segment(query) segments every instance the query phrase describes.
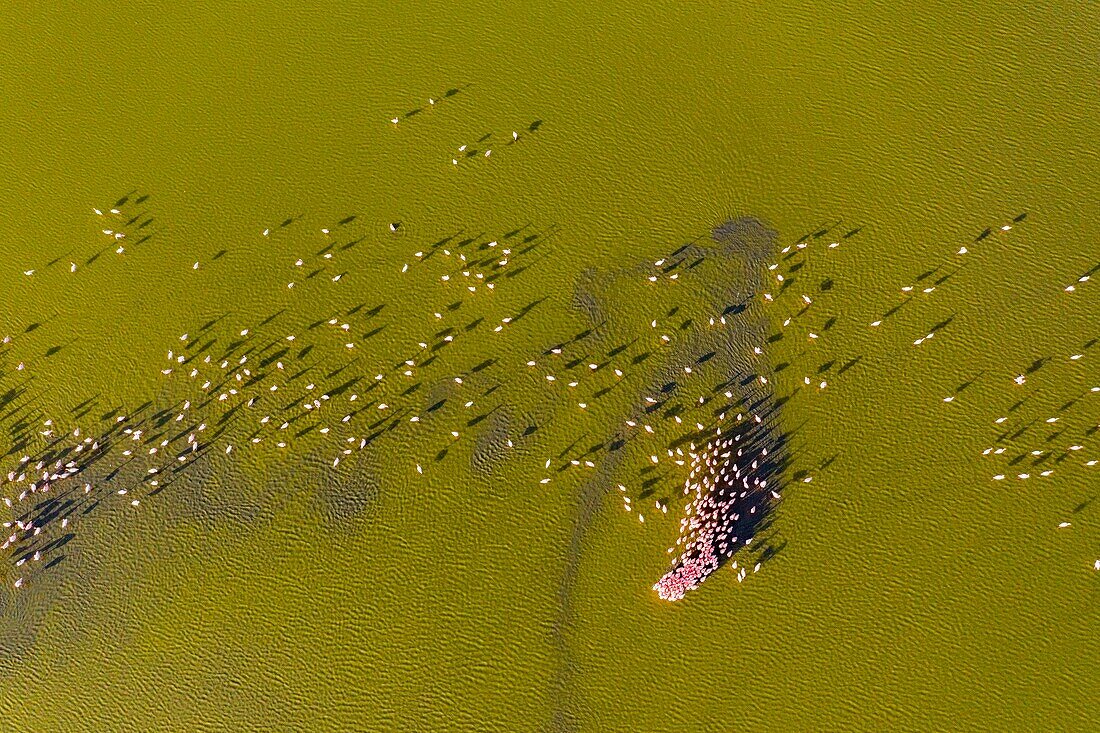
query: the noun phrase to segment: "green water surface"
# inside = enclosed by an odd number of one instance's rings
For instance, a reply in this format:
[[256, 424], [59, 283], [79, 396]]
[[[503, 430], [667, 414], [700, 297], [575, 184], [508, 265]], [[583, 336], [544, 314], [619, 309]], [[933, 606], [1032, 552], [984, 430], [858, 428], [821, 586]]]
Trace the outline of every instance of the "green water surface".
[[[60, 415], [88, 397], [134, 406], [163, 391], [164, 350], [210, 317], [244, 328], [285, 307], [287, 333], [354, 302], [387, 302], [392, 328], [365, 347], [370, 358], [397, 358], [443, 296], [398, 279], [412, 252], [451, 234], [559, 229], [536, 266], [498, 296], [512, 308], [549, 296], [508, 342], [466, 341], [463, 357], [500, 356], [514, 365], [588, 323], [571, 305], [577, 277], [657, 258], [732, 216], [760, 217], [786, 246], [827, 221], [864, 229], [833, 251], [817, 239], [798, 283], [837, 324], [820, 338], [786, 337], [769, 351], [780, 393], [794, 390], [823, 363], [862, 359], [822, 390], [801, 390], [784, 408], [796, 465], [815, 480], [790, 486], [774, 518], [785, 549], [743, 584], [725, 570], [677, 605], [659, 602], [650, 586], [666, 569], [677, 516], [639, 523], [611, 494], [586, 513], [578, 479], [541, 484], [542, 461], [587, 430], [609, 430], [612, 411], [581, 419], [566, 403], [518, 459], [485, 476], [471, 470], [467, 443], [436, 464], [445, 427], [392, 441], [376, 455], [379, 497], [358, 519], [334, 526], [283, 476], [303, 455], [242, 459], [241, 475], [214, 493], [216, 503], [277, 489], [258, 519], [195, 520], [172, 498], [113, 513], [79, 535], [55, 578], [7, 597], [0, 701], [7, 716], [33, 731], [368, 731], [1098, 730], [1100, 723], [1096, 478], [1082, 464], [1100, 448], [1084, 431], [1100, 419], [1095, 401], [1075, 405], [1053, 445], [1085, 445], [1041, 482], [980, 454], [1001, 432], [993, 422], [1024, 394], [1033, 395], [1017, 421], [1043, 420], [1100, 379], [1085, 342], [1100, 335], [1100, 301], [1087, 282], [1072, 297], [1062, 289], [1100, 261], [1097, 6], [1086, 3], [888, 3], [569, 2], [533, 3], [82, 3], [45, 8], [17, 2], [0, 11], [0, 331], [19, 335], [12, 359], [26, 361], [40, 411]], [[366, 239], [345, 282], [290, 291], [294, 260], [324, 246], [319, 228], [353, 212]], [[148, 193], [155, 235], [143, 245], [84, 264], [105, 242], [94, 212], [134, 189]], [[957, 275], [874, 330], [867, 325], [903, 299], [901, 289], [966, 245], [973, 251]], [[640, 297], [617, 310], [645, 337], [652, 304]], [[537, 403], [543, 386], [518, 380], [508, 399], [518, 413]], [[489, 131], [494, 155], [450, 161]], [[1026, 221], [977, 245], [975, 235], [1025, 212]], [[1021, 388], [1010, 379], [1042, 356], [1054, 357]], [[1051, 430], [1040, 425], [1015, 451], [1043, 447]], [[952, 322], [919, 349], [911, 343], [947, 317]], [[299, 229], [260, 232], [296, 216]], [[4, 388], [23, 379], [5, 362]]]

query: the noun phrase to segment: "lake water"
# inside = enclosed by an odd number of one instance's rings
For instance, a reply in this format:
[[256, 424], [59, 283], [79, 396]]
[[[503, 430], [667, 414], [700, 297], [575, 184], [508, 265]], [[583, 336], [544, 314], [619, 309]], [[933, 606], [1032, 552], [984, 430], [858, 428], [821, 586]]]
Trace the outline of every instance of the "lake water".
[[[498, 342], [485, 328], [455, 339], [448, 364], [500, 359], [489, 372], [502, 391], [483, 401], [514, 425], [539, 424], [516, 458], [479, 469], [461, 401], [452, 391], [446, 419], [388, 436], [334, 470], [319, 441], [224, 454], [195, 479], [131, 505], [119, 496], [82, 519], [61, 563], [13, 591], [20, 569], [6, 563], [0, 623], [0, 687], [8, 714], [32, 730], [380, 730], [575, 731], [876, 730], [1090, 730], [1100, 725], [1097, 485], [1100, 416], [1097, 281], [1063, 289], [1100, 264], [1100, 168], [1095, 5], [928, 4], [904, 10], [880, 3], [332, 3], [312, 7], [88, 2], [65, 10], [3, 9], [0, 126], [0, 334], [15, 337], [0, 353], [0, 392], [20, 391], [1, 417], [0, 452], [9, 452], [19, 418], [70, 429], [189, 394], [165, 357], [214, 319], [222, 344], [243, 329], [325, 345], [297, 362], [335, 371], [351, 358], [326, 320], [355, 312], [357, 369], [401, 360], [423, 330], [463, 325], [431, 314], [447, 303], [436, 278], [401, 279], [419, 252], [448, 237], [540, 243], [523, 275], [500, 281], [501, 313], [546, 298]], [[643, 522], [622, 508], [613, 484], [638, 480], [644, 452], [610, 469], [601, 490], [577, 472], [543, 470], [571, 443], [608, 439], [626, 409], [614, 392], [585, 412], [523, 367], [525, 359], [592, 325], [577, 296], [600, 282], [607, 316], [625, 338], [654, 339], [669, 298], [705, 308], [710, 290], [647, 291], [638, 270], [733, 217], [763, 220], [783, 248], [824, 227], [768, 325], [773, 332], [803, 292], [815, 300], [807, 320], [766, 352], [792, 441], [792, 463], [814, 481], [789, 483], [773, 514], [772, 542], [782, 549], [743, 582], [725, 568], [678, 604], [661, 602], [650, 587], [666, 571], [681, 509], [677, 502]], [[112, 203], [139, 217], [121, 241], [102, 233]], [[321, 227], [339, 231], [331, 261]]]

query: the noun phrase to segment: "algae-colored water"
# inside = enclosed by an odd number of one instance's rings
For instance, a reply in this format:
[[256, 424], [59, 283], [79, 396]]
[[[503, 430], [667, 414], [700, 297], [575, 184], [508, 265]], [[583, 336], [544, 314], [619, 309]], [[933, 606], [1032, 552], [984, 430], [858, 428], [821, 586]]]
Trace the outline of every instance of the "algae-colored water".
[[[0, 333], [16, 337], [0, 363], [0, 392], [27, 385], [35, 417], [76, 425], [74, 407], [93, 398], [92, 424], [113, 409], [182, 394], [164, 353], [211, 318], [228, 334], [283, 313], [264, 333], [281, 337], [356, 305], [385, 303], [388, 329], [357, 345], [365, 362], [398, 360], [444, 300], [438, 283], [411, 286], [399, 276], [412, 253], [450, 235], [498, 237], [517, 228], [548, 234], [533, 266], [496, 294], [509, 309], [546, 297], [499, 347], [487, 333], [455, 342], [455, 361], [499, 357], [508, 410], [545, 424], [516, 459], [479, 473], [462, 439], [439, 461], [450, 425], [395, 437], [367, 455], [349, 517], [325, 496], [334, 473], [311, 450], [239, 449], [188, 488], [90, 514], [59, 564], [16, 593], [8, 567], [0, 618], [0, 698], [9, 717], [36, 731], [773, 730], [1091, 730], [1100, 726], [1096, 478], [1097, 424], [1097, 283], [1062, 290], [1100, 262], [1100, 174], [1095, 5], [927, 4], [906, 10], [878, 3], [346, 3], [305, 6], [86, 3], [64, 9], [8, 7], [1, 13], [0, 120]], [[520, 369], [525, 358], [590, 325], [573, 301], [580, 283], [654, 260], [733, 216], [764, 220], [784, 247], [829, 222], [861, 232], [834, 249], [815, 239], [794, 291], [812, 293], [822, 338], [790, 335], [768, 348], [777, 393], [796, 393], [783, 408], [795, 465], [814, 481], [790, 484], [773, 517], [779, 552], [743, 584], [724, 569], [676, 605], [659, 601], [650, 586], [666, 570], [679, 507], [641, 524], [609, 493], [591, 494], [568, 472], [543, 485], [542, 462], [582, 435], [608, 436], [616, 409], [580, 413]], [[134, 190], [147, 195], [148, 241], [129, 233], [120, 256], [95, 213]], [[307, 282], [293, 263], [326, 247], [320, 230], [353, 213], [360, 242], [317, 278]], [[611, 311], [624, 332], [650, 338], [656, 300], [624, 287]], [[946, 262], [933, 278], [962, 269], [873, 328], [868, 325], [908, 297], [899, 290]], [[1031, 427], [1003, 457], [981, 455], [1004, 432], [998, 416]], [[348, 361], [338, 346], [317, 352], [318, 369]], [[452, 164], [460, 145], [493, 150]], [[804, 375], [828, 381], [826, 390], [800, 389]], [[973, 240], [1027, 212], [1011, 231]], [[1050, 356], [1021, 386], [1011, 378]]]

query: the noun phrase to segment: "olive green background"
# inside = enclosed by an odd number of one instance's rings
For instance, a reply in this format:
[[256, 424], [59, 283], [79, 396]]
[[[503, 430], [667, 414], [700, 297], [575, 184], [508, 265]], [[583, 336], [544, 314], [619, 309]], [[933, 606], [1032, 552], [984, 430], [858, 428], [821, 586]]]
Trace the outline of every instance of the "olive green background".
[[[396, 279], [410, 252], [453, 233], [560, 227], [539, 266], [515, 282], [512, 304], [552, 296], [509, 345], [518, 359], [585, 325], [570, 305], [576, 276], [657, 258], [731, 216], [755, 215], [775, 229], [783, 246], [835, 219], [862, 232], [831, 251], [816, 239], [799, 280], [837, 324], [818, 341], [787, 337], [768, 352], [784, 394], [828, 360], [863, 359], [823, 390], [803, 390], [785, 406], [784, 423], [800, 426], [793, 457], [815, 480], [790, 487], [775, 517], [786, 548], [743, 584], [722, 571], [680, 604], [661, 604], [649, 587], [664, 572], [677, 518], [637, 523], [610, 495], [584, 520], [577, 479], [540, 485], [542, 459], [588, 428], [562, 418], [505, 471], [478, 477], [459, 459], [418, 479], [413, 464], [439, 447], [428, 434], [379, 454], [380, 500], [357, 521], [334, 529], [303, 495], [291, 492], [260, 520], [201, 522], [179, 514], [171, 500], [116, 513], [80, 536], [62, 574], [6, 602], [2, 705], [9, 718], [34, 731], [680, 730], [1094, 730], [1100, 727], [1099, 553], [1094, 458], [1100, 394], [1067, 410], [1061, 437], [1039, 424], [1006, 453], [1083, 443], [1049, 478], [1015, 479], [1028, 466], [981, 454], [1002, 432], [993, 423], [1024, 393], [1032, 397], [1012, 421], [1041, 420], [1100, 380], [1087, 340], [1100, 336], [1100, 282], [1062, 290], [1100, 262], [1097, 6], [1087, 3], [585, 3], [78, 3], [44, 8], [21, 2], [0, 12], [0, 172], [0, 332], [44, 324], [11, 347], [29, 366], [41, 410], [60, 413], [95, 393], [135, 404], [161, 391], [164, 351], [197, 323], [227, 312], [240, 329], [285, 306], [307, 323], [328, 307], [322, 287], [308, 304], [286, 289], [294, 258], [316, 250], [321, 238], [277, 241], [259, 232], [299, 214], [311, 231], [355, 212], [371, 238], [343, 296], [388, 301], [396, 335], [425, 322], [427, 302]], [[134, 188], [147, 193], [158, 224], [149, 244], [69, 274], [67, 265], [105, 245], [92, 206], [104, 207]], [[919, 274], [950, 260], [961, 244], [972, 250], [959, 274], [871, 330]], [[289, 451], [284, 466], [244, 466], [225, 494], [254, 494], [305, 457]], [[493, 131], [494, 155], [450, 163], [460, 145]], [[584, 534], [563, 614], [562, 581], [578, 522]], [[1025, 212], [1022, 224], [974, 245], [975, 235]], [[395, 125], [388, 122], [452, 88], [462, 91]], [[1010, 379], [1044, 355], [1054, 357], [1021, 388]], [[624, 307], [642, 333], [650, 317], [645, 300]], [[929, 326], [954, 316], [932, 341], [913, 347]], [[503, 142], [538, 119], [544, 124], [512, 146]], [[371, 353], [394, 355], [398, 336], [389, 335]], [[404, 221], [404, 238], [389, 238], [385, 223]]]

